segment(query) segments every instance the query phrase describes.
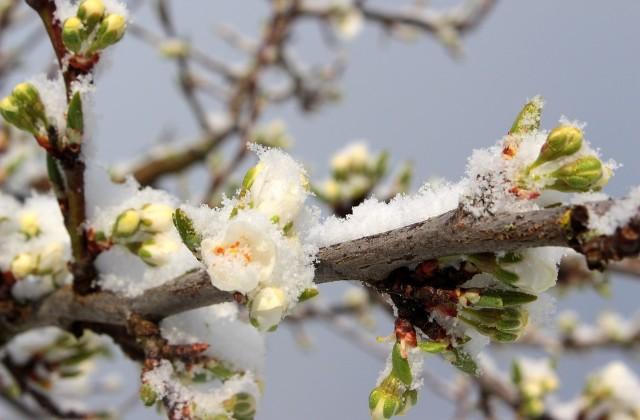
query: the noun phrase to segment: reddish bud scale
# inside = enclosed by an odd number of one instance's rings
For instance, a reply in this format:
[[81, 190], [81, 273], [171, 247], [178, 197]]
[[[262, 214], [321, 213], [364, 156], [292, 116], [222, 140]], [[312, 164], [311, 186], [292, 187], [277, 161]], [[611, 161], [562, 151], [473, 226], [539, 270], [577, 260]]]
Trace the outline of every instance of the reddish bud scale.
[[527, 190], [523, 188], [515, 186], [510, 189], [509, 192], [521, 199], [532, 200], [536, 199], [540, 196], [540, 192]]
[[395, 322], [395, 335], [397, 340], [406, 347], [413, 348], [417, 346], [417, 337], [416, 332], [414, 327], [408, 320], [401, 318], [397, 318]]
[[438, 268], [438, 262], [435, 258], [431, 260], [428, 260], [421, 263], [417, 266], [415, 272], [420, 276], [427, 278], [432, 277], [435, 273]]

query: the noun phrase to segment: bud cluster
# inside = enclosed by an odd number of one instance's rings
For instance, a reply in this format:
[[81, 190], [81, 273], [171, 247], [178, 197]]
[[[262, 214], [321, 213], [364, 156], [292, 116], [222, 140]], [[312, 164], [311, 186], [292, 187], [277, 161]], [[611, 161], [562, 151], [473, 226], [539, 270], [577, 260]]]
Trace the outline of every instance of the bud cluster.
[[521, 397], [520, 414], [526, 418], [536, 418], [540, 416], [544, 413], [545, 409], [544, 399], [546, 395], [553, 392], [558, 389], [559, 384], [557, 376], [550, 361], [521, 358], [513, 361], [511, 377], [519, 392]]
[[626, 365], [618, 361], [613, 361], [596, 373], [591, 375], [583, 392], [581, 400], [582, 412], [586, 414], [585, 418], [591, 418], [597, 416], [601, 418], [622, 419], [635, 419], [640, 418], [640, 402], [637, 397], [640, 393], [640, 380]]
[[121, 212], [116, 218], [109, 238], [103, 233], [97, 233], [98, 242], [104, 241], [121, 245], [139, 257], [142, 261], [151, 266], [160, 266], [166, 264], [179, 245], [167, 232], [173, 229], [173, 223], [172, 218], [174, 210], [170, 205], [155, 203], [147, 203], [138, 208], [131, 208]]
[[20, 300], [30, 300], [37, 299], [66, 283], [71, 279], [66, 263], [70, 257], [68, 238], [54, 199], [37, 196], [30, 198], [22, 204], [0, 194], [0, 230], [3, 240], [0, 244], [0, 270], [15, 282], [11, 290], [14, 297]]
[[126, 28], [126, 21], [125, 17], [119, 14], [108, 12], [102, 0], [83, 0], [79, 5], [76, 15], [68, 18], [64, 21], [62, 29], [62, 39], [66, 48], [77, 57], [91, 58], [104, 49], [118, 42], [124, 35]]
[[66, 118], [66, 127], [56, 127], [53, 123], [55, 119], [47, 116], [47, 111], [38, 89], [34, 84], [27, 82], [16, 85], [11, 94], [0, 101], [0, 113], [6, 122], [33, 135], [39, 144], [48, 151], [54, 149], [61, 150], [68, 148], [72, 151], [77, 153], [79, 149], [79, 144], [82, 140], [84, 129], [84, 120], [81, 93], [76, 91], [72, 96], [67, 107]]
[[[382, 152], [373, 157], [365, 142], [358, 142], [349, 145], [334, 155], [331, 161], [331, 176], [318, 187], [314, 191], [319, 198], [334, 208], [349, 206], [353, 203], [359, 203], [368, 195], [388, 172], [388, 153]], [[408, 177], [405, 170], [404, 178]]]

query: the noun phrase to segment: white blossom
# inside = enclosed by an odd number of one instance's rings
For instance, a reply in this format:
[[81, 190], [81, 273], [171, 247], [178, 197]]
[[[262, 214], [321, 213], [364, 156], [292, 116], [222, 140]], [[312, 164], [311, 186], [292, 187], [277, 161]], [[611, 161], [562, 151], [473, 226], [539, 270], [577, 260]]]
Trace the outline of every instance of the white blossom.
[[284, 292], [281, 288], [268, 286], [261, 289], [258, 292], [252, 299], [250, 307], [250, 314], [252, 321], [256, 324], [258, 329], [265, 331], [269, 330], [278, 325], [282, 318], [287, 308], [288, 304], [286, 296]]

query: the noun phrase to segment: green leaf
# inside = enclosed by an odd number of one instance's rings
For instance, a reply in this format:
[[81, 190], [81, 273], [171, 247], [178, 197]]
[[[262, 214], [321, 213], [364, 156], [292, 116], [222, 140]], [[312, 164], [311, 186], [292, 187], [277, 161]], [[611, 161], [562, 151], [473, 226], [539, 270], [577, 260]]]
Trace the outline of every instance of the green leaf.
[[448, 346], [448, 344], [442, 342], [434, 341], [421, 341], [418, 345], [419, 349], [424, 352], [431, 353], [440, 353], [446, 350]]
[[457, 348], [453, 348], [450, 353], [450, 357], [449, 360], [452, 364], [454, 366], [460, 370], [475, 377], [479, 376], [480, 371], [476, 363], [473, 359], [468, 353], [463, 350]]
[[395, 376], [401, 381], [408, 386], [410, 386], [412, 382], [412, 375], [411, 371], [410, 366], [407, 359], [402, 356], [400, 349], [400, 344], [396, 342], [393, 348], [392, 353], [392, 366], [391, 375]]
[[83, 116], [82, 101], [80, 93], [76, 92], [73, 96], [69, 104], [67, 112], [67, 131], [66, 133], [68, 138], [71, 143], [80, 143], [84, 130], [84, 121]]
[[176, 209], [173, 215], [173, 222], [180, 235], [183, 242], [192, 253], [198, 258], [200, 258], [200, 244], [202, 241], [202, 237], [195, 229], [192, 221], [182, 209]]

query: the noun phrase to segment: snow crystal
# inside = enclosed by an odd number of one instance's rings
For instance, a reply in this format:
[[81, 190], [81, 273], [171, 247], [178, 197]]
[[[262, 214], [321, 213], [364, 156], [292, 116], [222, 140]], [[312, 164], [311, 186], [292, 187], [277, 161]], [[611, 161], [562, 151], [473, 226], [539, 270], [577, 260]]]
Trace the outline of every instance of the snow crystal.
[[600, 234], [609, 235], [613, 234], [617, 228], [626, 224], [640, 211], [640, 186], [635, 186], [629, 193], [626, 198], [619, 200], [609, 208], [604, 215], [599, 215], [591, 212], [589, 219], [589, 227]]
[[19, 365], [26, 363], [33, 354], [48, 346], [63, 334], [65, 334], [62, 330], [56, 327], [45, 327], [43, 328], [34, 329], [16, 336], [7, 344], [5, 348], [8, 354], [15, 363]]
[[44, 105], [47, 119], [57, 127], [59, 132], [63, 132], [66, 125], [67, 98], [64, 81], [61, 73], [59, 71], [54, 78], [49, 79], [46, 74], [40, 74], [27, 81], [35, 86]]

